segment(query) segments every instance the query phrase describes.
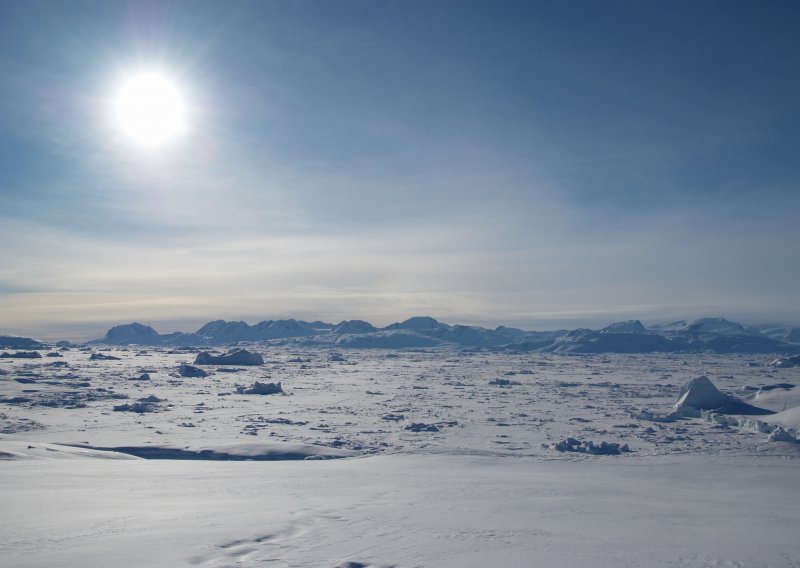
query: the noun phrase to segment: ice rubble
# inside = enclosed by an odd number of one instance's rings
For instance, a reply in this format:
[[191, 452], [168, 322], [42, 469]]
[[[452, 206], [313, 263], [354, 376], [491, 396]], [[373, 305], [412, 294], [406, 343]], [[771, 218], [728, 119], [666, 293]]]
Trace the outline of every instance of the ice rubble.
[[768, 442], [798, 442], [800, 433], [800, 406], [789, 410], [766, 417], [757, 418], [750, 416], [725, 415], [709, 411], [702, 413], [701, 417], [705, 420], [712, 423], [737, 428], [748, 431], [768, 434]]
[[[679, 393], [678, 399], [674, 405], [672, 412], [665, 414], [644, 410], [631, 412], [630, 416], [635, 419], [661, 423], [668, 423], [687, 418], [700, 418], [726, 425], [750, 428], [759, 421], [747, 417], [756, 415], [763, 416], [774, 414], [772, 410], [762, 408], [751, 405], [737, 398], [720, 392], [707, 376], [703, 375], [690, 380], [684, 384]], [[740, 418], [732, 416], [728, 419], [728, 415], [740, 415]], [[771, 429], [762, 431], [769, 433]]]
[[768, 365], [773, 367], [784, 368], [790, 368], [796, 366], [800, 366], [800, 355], [795, 355], [793, 356], [777, 358], [770, 362]]
[[179, 374], [183, 377], [196, 377], [200, 378], [208, 376], [208, 373], [202, 369], [188, 364], [181, 364]]
[[497, 378], [488, 382], [489, 385], [500, 386], [514, 386], [521, 385], [520, 381], [516, 381], [508, 379]]
[[[732, 396], [721, 393], [705, 375], [691, 380], [682, 388], [673, 413], [662, 418], [697, 417], [713, 423], [741, 428], [747, 430], [769, 434], [768, 441], [796, 441], [797, 431], [800, 427], [800, 406], [780, 413], [750, 405]], [[754, 414], [763, 418], [753, 418]], [[662, 419], [657, 421], [670, 421]]]
[[284, 393], [280, 382], [276, 383], [262, 383], [256, 380], [250, 388], [241, 385], [237, 385], [236, 389], [239, 394], [263, 395], [280, 394]]
[[41, 358], [41, 354], [35, 351], [18, 351], [14, 353], [4, 352], [0, 354], [0, 358], [11, 358], [30, 359]]
[[108, 355], [101, 353], [93, 353], [90, 357], [89, 359], [93, 361], [102, 360], [120, 360], [120, 358], [112, 355]]
[[216, 356], [204, 351], [198, 354], [194, 362], [195, 365], [232, 365], [253, 366], [264, 365], [263, 357], [257, 353], [250, 352], [245, 349], [238, 349], [222, 355]]
[[[199, 350], [149, 349], [102, 351], [122, 357], [123, 361], [87, 361], [91, 352], [75, 348], [54, 366], [46, 361], [7, 360], [1, 365], [15, 374], [2, 382], [1, 402], [19, 416], [32, 407], [85, 408], [82, 412], [63, 413], [65, 420], [84, 418], [133, 423], [138, 399], [152, 392], [177, 404], [171, 413], [135, 414], [138, 434], [158, 442], [166, 436], [195, 436], [190, 433], [168, 431], [165, 426], [182, 426], [195, 413], [196, 433], [220, 419], [231, 433], [242, 434], [253, 421], [251, 415], [230, 419], [223, 408], [264, 410], [264, 404], [277, 415], [305, 412], [296, 405], [353, 392], [357, 398], [320, 412], [343, 415], [339, 421], [322, 420], [307, 429], [281, 429], [257, 423], [259, 433], [326, 443], [336, 436], [346, 438], [351, 447], [371, 451], [402, 444], [441, 446], [452, 443], [453, 436], [441, 422], [456, 417], [466, 425], [464, 446], [514, 454], [541, 452], [541, 444], [562, 441], [569, 435], [582, 440], [628, 443], [638, 451], [679, 451], [741, 440], [760, 445], [779, 425], [788, 432], [792, 427], [763, 419], [759, 428], [753, 420], [729, 415], [713, 419], [743, 429], [741, 433], [696, 421], [662, 425], [637, 421], [638, 427], [608, 423], [613, 413], [615, 421], [639, 407], [669, 413], [679, 397], [706, 410], [684, 405], [685, 416], [675, 413], [663, 416], [642, 412], [637, 418], [659, 422], [731, 412], [726, 394], [735, 394], [748, 403], [777, 412], [798, 405], [787, 397], [800, 389], [785, 389], [798, 378], [794, 370], [770, 373], [763, 365], [772, 357], [721, 358], [710, 355], [627, 357], [568, 357], [485, 353], [458, 354], [436, 350], [390, 353], [342, 351], [350, 365], [333, 364], [335, 351], [294, 346], [246, 346], [251, 350], [269, 349], [269, 359], [264, 367], [241, 367], [235, 377], [207, 367], [210, 379], [177, 380], [179, 363], [192, 361]], [[717, 373], [723, 393], [706, 384], [717, 400], [710, 405], [694, 402], [704, 381], [694, 381], [677, 397], [682, 382], [703, 373], [687, 374], [701, 367]], [[253, 381], [267, 384], [281, 380], [294, 397], [248, 395], [263, 392]], [[152, 381], [133, 384], [130, 378], [149, 374]], [[112, 440], [115, 445], [140, 444], [140, 439]], [[131, 407], [111, 413], [112, 399], [127, 398], [112, 404]], [[423, 429], [432, 424], [442, 431], [441, 435]], [[424, 423], [417, 434], [405, 426]], [[753, 394], [765, 383], [756, 399], [742, 397]], [[749, 435], [750, 428], [756, 428], [763, 436]], [[785, 446], [771, 451], [796, 451]], [[531, 412], [529, 406], [542, 409], [542, 413]], [[126, 431], [117, 436], [134, 437]]]
[[119, 405], [113, 407], [113, 411], [120, 412], [132, 412], [140, 414], [154, 412], [162, 410], [161, 402], [165, 402], [154, 395], [151, 395], [147, 397], [138, 399], [136, 402]]
[[570, 437], [562, 441], [551, 444], [543, 444], [544, 449], [552, 449], [561, 452], [572, 452], [583, 453], [593, 455], [619, 455], [622, 453], [626, 453], [631, 451], [628, 444], [612, 443], [602, 441], [598, 446], [592, 441], [583, 441]]
[[773, 442], [786, 442], [797, 443], [798, 441], [795, 436], [785, 430], [779, 426], [768, 436], [768, 441]]
[[439, 432], [439, 428], [435, 424], [415, 423], [417, 422], [406, 425], [404, 429], [413, 432]]

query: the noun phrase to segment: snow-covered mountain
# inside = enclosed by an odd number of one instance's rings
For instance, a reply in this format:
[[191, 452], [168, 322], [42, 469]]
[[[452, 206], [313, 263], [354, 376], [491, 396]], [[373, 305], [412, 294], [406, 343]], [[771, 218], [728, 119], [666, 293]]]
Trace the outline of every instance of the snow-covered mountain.
[[240, 342], [258, 341], [315, 335], [329, 331], [332, 326], [320, 329], [319, 322], [314, 322], [318, 325], [306, 322], [290, 319], [288, 320], [264, 320], [252, 326], [242, 321], [228, 322], [221, 320], [210, 322], [199, 329], [196, 334], [212, 344], [228, 344]]
[[127, 344], [154, 345], [163, 343], [163, 338], [156, 330], [149, 326], [136, 322], [130, 324], [115, 326], [110, 329], [102, 340], [103, 343], [110, 344]]
[[660, 332], [671, 333], [679, 333], [695, 335], [700, 335], [706, 333], [736, 335], [745, 333], [745, 328], [741, 324], [722, 318], [701, 318], [699, 319], [678, 321], [655, 328]]
[[414, 348], [435, 347], [441, 345], [441, 341], [434, 337], [427, 336], [417, 332], [405, 329], [391, 329], [378, 331], [371, 333], [343, 335], [336, 342], [336, 347], [353, 348], [387, 348], [391, 349]]
[[446, 330], [451, 326], [439, 322], [435, 319], [428, 316], [414, 316], [400, 323], [395, 323], [388, 326], [384, 329], [389, 330], [400, 329], [413, 331], [423, 333], [434, 333]]
[[30, 338], [5, 335], [0, 335], [0, 348], [17, 349], [40, 349], [44, 347], [44, 344], [36, 340]]
[[332, 329], [333, 333], [338, 335], [343, 334], [356, 334], [371, 333], [378, 330], [371, 324], [362, 320], [351, 320], [341, 322]]
[[600, 333], [608, 334], [609, 333], [624, 333], [645, 334], [650, 333], [639, 320], [626, 320], [628, 321], [617, 322], [613, 323], [606, 327], [600, 330]]
[[770, 337], [761, 333], [756, 329], [747, 329], [739, 323], [730, 321], [723, 318], [703, 318], [695, 320], [676, 322], [657, 328], [658, 333], [676, 342], [685, 344], [678, 350], [687, 351], [706, 351], [718, 353], [733, 353], [737, 352], [760, 353], [795, 351], [798, 347], [781, 340]]
[[797, 329], [787, 328], [779, 337], [771, 327], [771, 333], [763, 333], [760, 328], [746, 328], [740, 324], [721, 318], [706, 318], [672, 323], [648, 328], [638, 320], [616, 322], [599, 330], [581, 328], [567, 331], [534, 332], [501, 326], [494, 329], [475, 326], [445, 324], [429, 316], [416, 316], [380, 329], [363, 320], [343, 321], [336, 325], [318, 321], [311, 323], [299, 320], [265, 320], [253, 325], [240, 321], [217, 320], [207, 323], [194, 333], [158, 334], [152, 327], [137, 323], [115, 326], [102, 338], [92, 343], [155, 345], [227, 345], [258, 341], [297, 342], [301, 345], [314, 346], [323, 345], [347, 348], [412, 348], [445, 346], [465, 348], [552, 352], [570, 354], [597, 353], [708, 352], [721, 353], [800, 353], [800, 345], [791, 342]]
[[175, 346], [188, 345], [204, 345], [208, 342], [198, 335], [179, 332], [161, 335], [151, 327], [140, 323], [134, 323], [115, 326], [110, 329], [104, 337], [90, 342], [92, 344], [121, 345], [171, 345]]
[[682, 350], [683, 343], [674, 341], [656, 333], [648, 331], [638, 320], [614, 323], [598, 331], [582, 329], [572, 331], [541, 350], [559, 353], [633, 353], [672, 352]]
[[769, 337], [781, 341], [792, 343], [800, 344], [800, 327], [795, 327], [779, 325], [759, 325], [748, 328], [751, 332]]

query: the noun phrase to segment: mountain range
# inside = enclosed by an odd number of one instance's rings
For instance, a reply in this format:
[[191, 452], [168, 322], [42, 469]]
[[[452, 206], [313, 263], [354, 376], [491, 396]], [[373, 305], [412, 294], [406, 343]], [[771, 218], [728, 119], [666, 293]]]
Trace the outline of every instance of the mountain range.
[[207, 323], [193, 333], [178, 332], [161, 335], [151, 327], [138, 322], [112, 327], [104, 337], [88, 343], [112, 345], [212, 346], [254, 342], [291, 343], [303, 346], [325, 346], [341, 348], [426, 348], [444, 346], [479, 349], [498, 349], [522, 352], [534, 351], [572, 354], [593, 353], [707, 352], [722, 353], [800, 353], [800, 329], [773, 326], [749, 327], [721, 318], [705, 318], [646, 327], [638, 320], [617, 322], [599, 330], [583, 329], [548, 331], [528, 331], [502, 326], [492, 329], [475, 326], [453, 325], [440, 322], [431, 317], [420, 316], [379, 328], [363, 320], [343, 321], [337, 324], [294, 320], [265, 320], [253, 325], [240, 321], [217, 320]]

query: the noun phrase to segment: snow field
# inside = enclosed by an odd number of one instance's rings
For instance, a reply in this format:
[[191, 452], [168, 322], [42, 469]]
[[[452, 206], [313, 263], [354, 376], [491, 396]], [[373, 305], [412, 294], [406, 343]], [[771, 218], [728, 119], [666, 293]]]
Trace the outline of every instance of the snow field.
[[[248, 344], [247, 349], [264, 355], [265, 365], [242, 367], [204, 365], [207, 377], [181, 377], [180, 364], [193, 363], [197, 352], [162, 349], [63, 350], [60, 357], [0, 360], [0, 557], [3, 565], [22, 567], [86, 566], [463, 567], [510, 566], [641, 567], [761, 566], [796, 567], [800, 561], [800, 477], [797, 472], [800, 443], [768, 441], [768, 424], [794, 424], [800, 368], [769, 367], [770, 355], [600, 355], [572, 356], [451, 351], [331, 351]], [[704, 374], [724, 394], [780, 414], [712, 420], [714, 414], [660, 423], [646, 417], [671, 412], [686, 382]], [[629, 445], [631, 452], [602, 456], [551, 449], [567, 439]], [[255, 383], [281, 383], [284, 394], [244, 394]], [[90, 359], [94, 351], [114, 358]]]
[[797, 531], [800, 521], [800, 482], [794, 462], [766, 456], [754, 464], [740, 458], [681, 456], [643, 458], [637, 462], [613, 460], [585, 462], [515, 458], [405, 454], [346, 460], [256, 463], [224, 462], [71, 460], [21, 461], [3, 464], [0, 498], [6, 512], [0, 521], [0, 555], [8, 565], [22, 568], [52, 566], [298, 566], [334, 568], [348, 562], [371, 566], [434, 566], [444, 568], [470, 566], [795, 566], [800, 553]]

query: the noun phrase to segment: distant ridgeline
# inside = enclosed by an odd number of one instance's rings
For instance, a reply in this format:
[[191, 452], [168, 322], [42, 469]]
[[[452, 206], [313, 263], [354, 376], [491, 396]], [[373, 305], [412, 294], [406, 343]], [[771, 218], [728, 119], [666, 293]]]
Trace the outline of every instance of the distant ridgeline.
[[342, 348], [407, 348], [454, 347], [528, 352], [533, 351], [574, 354], [589, 353], [711, 352], [718, 353], [800, 353], [800, 328], [774, 327], [748, 327], [720, 318], [707, 318], [690, 321], [682, 321], [647, 328], [638, 320], [619, 322], [599, 330], [584, 329], [532, 332], [501, 326], [493, 329], [471, 326], [444, 324], [430, 317], [415, 317], [380, 329], [362, 320], [344, 321], [338, 324], [290, 320], [268, 320], [252, 325], [242, 322], [211, 321], [192, 334], [178, 332], [162, 335], [149, 326], [134, 323], [112, 327], [104, 338], [89, 342], [93, 344], [187, 346], [227, 345], [247, 342], [261, 342]]
[[29, 338], [4, 335], [0, 335], [0, 348], [11, 349], [41, 349], [47, 346], [41, 342]]

